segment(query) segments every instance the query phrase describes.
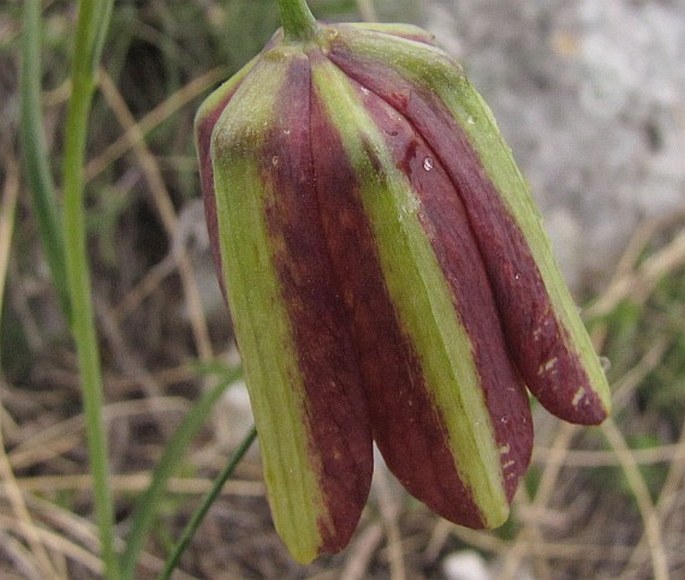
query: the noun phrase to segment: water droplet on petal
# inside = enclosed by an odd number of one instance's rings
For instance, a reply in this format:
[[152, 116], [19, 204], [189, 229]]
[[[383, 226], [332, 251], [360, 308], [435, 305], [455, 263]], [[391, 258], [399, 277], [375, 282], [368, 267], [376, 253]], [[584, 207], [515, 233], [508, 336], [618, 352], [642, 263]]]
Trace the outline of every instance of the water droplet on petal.
[[432, 158], [430, 157], [425, 157], [423, 161], [423, 167], [425, 171], [430, 171], [432, 170], [434, 166], [434, 162]]
[[475, 117], [469, 116], [467, 119], [467, 123], [470, 125], [474, 125], [476, 122], [474, 118]]
[[363, 86], [361, 87], [361, 91], [364, 95], [368, 95], [370, 94], [370, 90], [367, 88]]
[[504, 415], [500, 418], [500, 422], [503, 424], [507, 424], [509, 421], [510, 420], [508, 415]]
[[600, 364], [603, 371], [606, 372], [610, 370], [611, 366], [611, 362], [609, 358], [605, 356], [600, 356], [599, 359]]
[[291, 133], [291, 129], [289, 128], [284, 128], [282, 132], [283, 132], [284, 135], [289, 135]]
[[279, 157], [276, 155], [275, 154], [272, 158], [272, 162], [273, 166], [277, 166], [279, 163]]

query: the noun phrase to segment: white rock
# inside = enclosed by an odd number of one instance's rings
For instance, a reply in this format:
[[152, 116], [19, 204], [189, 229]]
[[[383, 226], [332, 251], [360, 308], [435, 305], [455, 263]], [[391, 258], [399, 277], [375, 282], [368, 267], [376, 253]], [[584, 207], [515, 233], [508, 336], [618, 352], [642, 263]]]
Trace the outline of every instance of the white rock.
[[444, 559], [442, 566], [443, 572], [447, 580], [492, 580], [492, 576], [483, 557], [478, 552], [471, 550], [465, 550], [458, 552], [452, 553]]

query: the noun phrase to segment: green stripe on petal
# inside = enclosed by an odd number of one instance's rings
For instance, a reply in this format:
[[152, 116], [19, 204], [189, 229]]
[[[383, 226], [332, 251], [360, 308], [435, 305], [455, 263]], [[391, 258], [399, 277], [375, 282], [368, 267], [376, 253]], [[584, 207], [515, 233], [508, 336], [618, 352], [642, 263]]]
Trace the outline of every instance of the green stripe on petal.
[[399, 23], [387, 23], [365, 22], [356, 23], [336, 26], [338, 29], [342, 26], [348, 26], [355, 29], [376, 32], [416, 41], [432, 45], [434, 42], [434, 35], [419, 27], [414, 25]]
[[212, 158], [222, 160], [213, 166], [221, 256], [226, 288], [240, 350], [243, 356], [246, 378], [258, 432], [267, 485], [275, 526], [294, 557], [301, 562], [309, 562], [317, 555], [322, 542], [318, 525], [327, 516], [318, 480], [319, 467], [309, 452], [309, 434], [303, 385], [286, 310], [283, 304], [266, 221], [265, 202], [273, 193], [260, 177], [260, 154], [265, 134], [264, 129], [274, 115], [275, 99], [263, 97], [278, 94], [288, 68], [264, 58], [255, 68], [226, 107], [215, 129], [212, 140]]
[[257, 55], [247, 63], [237, 72], [217, 88], [203, 101], [198, 110], [195, 117], [195, 121], [196, 125], [200, 123], [219, 107], [222, 107], [229, 96], [253, 68], [259, 60], [261, 55]]
[[417, 214], [419, 203], [406, 178], [395, 166], [383, 138], [360, 103], [351, 81], [326, 59], [316, 59], [312, 66], [314, 88], [338, 132], [360, 183], [360, 196], [375, 236], [384, 277], [398, 316], [420, 360], [436, 413], [445, 425], [456, 470], [478, 506], [486, 526], [493, 527], [503, 523], [508, 514], [508, 504], [503, 487], [499, 451], [480, 384], [468, 336], [455, 311], [451, 293]]

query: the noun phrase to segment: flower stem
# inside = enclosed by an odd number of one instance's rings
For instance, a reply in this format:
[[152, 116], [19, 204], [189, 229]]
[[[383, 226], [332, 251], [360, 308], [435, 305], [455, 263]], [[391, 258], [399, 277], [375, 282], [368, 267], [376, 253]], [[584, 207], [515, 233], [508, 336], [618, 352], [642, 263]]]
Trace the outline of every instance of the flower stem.
[[104, 565], [104, 578], [112, 580], [118, 578], [118, 562], [114, 547], [114, 519], [113, 500], [110, 485], [106, 434], [102, 415], [103, 409], [102, 377], [91, 295], [91, 286], [87, 255], [84, 198], [84, 178], [83, 171], [89, 118], [95, 86], [96, 72], [114, 0], [99, 2], [80, 0], [72, 65], [72, 92], [69, 103], [66, 124], [64, 147], [63, 173], [65, 249], [66, 266], [71, 308], [71, 328], [77, 346], [79, 369], [83, 392], [83, 400], [90, 467], [93, 478], [96, 517], [100, 534], [101, 554]]
[[317, 27], [317, 23], [312, 14], [307, 4], [306, 0], [278, 0], [278, 4], [283, 28], [286, 39], [296, 41], [310, 40], [314, 37]]

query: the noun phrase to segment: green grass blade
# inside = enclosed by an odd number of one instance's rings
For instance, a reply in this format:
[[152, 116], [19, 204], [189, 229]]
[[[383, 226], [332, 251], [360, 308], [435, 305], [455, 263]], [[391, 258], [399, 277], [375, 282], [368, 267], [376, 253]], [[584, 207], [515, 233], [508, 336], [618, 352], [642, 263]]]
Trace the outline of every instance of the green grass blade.
[[21, 88], [21, 139], [25, 169], [37, 218], [38, 227], [61, 307], [68, 320], [70, 319], [70, 305], [65, 258], [65, 244], [58, 213], [56, 190], [53, 181], [44, 138], [41, 105], [41, 0], [26, 0], [24, 7], [24, 19], [22, 45]]
[[118, 579], [118, 561], [114, 546], [114, 519], [113, 500], [110, 483], [107, 439], [102, 417], [103, 401], [103, 384], [91, 295], [90, 273], [88, 264], [84, 201], [84, 164], [90, 112], [96, 81], [96, 64], [95, 57], [107, 29], [112, 0], [101, 2], [81, 0], [79, 6], [71, 73], [72, 91], [67, 112], [63, 166], [65, 252], [70, 301], [72, 305], [71, 328], [77, 347], [79, 370], [82, 387], [90, 470], [93, 476], [96, 519], [98, 525], [105, 579]]
[[137, 500], [134, 519], [121, 562], [121, 579], [134, 578], [138, 557], [156, 517], [166, 489], [167, 482], [185, 457], [185, 453], [191, 440], [203, 425], [213, 406], [229, 385], [233, 384], [242, 374], [242, 369], [231, 369], [226, 376], [200, 398], [174, 433], [167, 445], [153, 474], [152, 480], [148, 488]]
[[256, 438], [257, 433], [254, 425], [234, 452], [223, 472], [216, 479], [211, 490], [204, 499], [202, 503], [187, 525], [159, 577], [160, 580], [168, 580], [175, 568], [183, 552], [191, 540], [199, 526], [203, 520], [209, 509], [220, 493], [227, 480], [232, 476], [235, 469]]

